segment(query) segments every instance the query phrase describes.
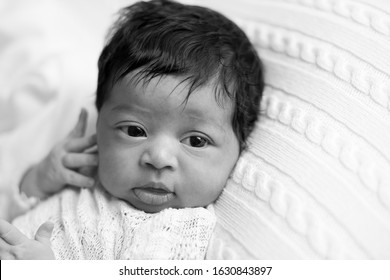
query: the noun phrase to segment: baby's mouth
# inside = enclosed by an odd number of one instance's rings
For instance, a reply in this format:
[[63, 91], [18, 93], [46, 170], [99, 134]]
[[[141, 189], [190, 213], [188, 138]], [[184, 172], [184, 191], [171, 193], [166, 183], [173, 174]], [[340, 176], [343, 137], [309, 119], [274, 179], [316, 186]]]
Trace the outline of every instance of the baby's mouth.
[[161, 183], [157, 183], [151, 182], [140, 187], [134, 188], [133, 191], [136, 197], [141, 201], [146, 204], [153, 205], [161, 205], [166, 203], [173, 199], [175, 197], [175, 193], [170, 191], [168, 187]]

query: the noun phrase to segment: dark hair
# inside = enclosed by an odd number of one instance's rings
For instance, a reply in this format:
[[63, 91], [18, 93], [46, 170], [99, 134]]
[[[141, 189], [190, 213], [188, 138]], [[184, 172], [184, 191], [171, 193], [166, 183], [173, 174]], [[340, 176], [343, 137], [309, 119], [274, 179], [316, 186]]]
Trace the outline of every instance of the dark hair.
[[183, 82], [187, 80], [190, 84], [188, 96], [197, 88], [214, 81], [216, 82], [215, 92], [217, 103], [221, 96], [228, 96], [234, 103], [234, 112], [232, 118], [232, 125], [235, 133], [240, 143], [241, 149], [245, 148], [245, 142], [254, 125], [259, 113], [260, 102], [264, 85], [262, 65], [256, 51], [243, 31], [234, 23], [221, 14], [207, 8], [182, 4], [170, 1], [157, 0], [146, 2], [138, 2], [121, 10], [118, 19], [110, 30], [108, 41], [101, 54], [98, 63], [99, 70], [96, 105], [99, 111], [107, 97], [107, 94], [115, 83], [134, 70], [140, 70], [138, 80], [148, 81], [155, 77], [166, 75], [183, 76]]

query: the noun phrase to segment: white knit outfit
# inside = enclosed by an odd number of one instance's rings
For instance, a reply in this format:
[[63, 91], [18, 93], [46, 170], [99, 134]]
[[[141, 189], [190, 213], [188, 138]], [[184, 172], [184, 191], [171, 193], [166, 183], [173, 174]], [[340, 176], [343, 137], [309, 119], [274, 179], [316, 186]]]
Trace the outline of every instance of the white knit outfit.
[[44, 222], [50, 220], [55, 224], [51, 239], [51, 243], [56, 259], [204, 259], [210, 237], [214, 228], [215, 220], [212, 208], [202, 208], [166, 209], [158, 213], [151, 214], [135, 209], [127, 203], [111, 196], [99, 187], [92, 189], [66, 189], [42, 202], [38, 206], [12, 222], [24, 233], [29, 237], [33, 238], [38, 227]]

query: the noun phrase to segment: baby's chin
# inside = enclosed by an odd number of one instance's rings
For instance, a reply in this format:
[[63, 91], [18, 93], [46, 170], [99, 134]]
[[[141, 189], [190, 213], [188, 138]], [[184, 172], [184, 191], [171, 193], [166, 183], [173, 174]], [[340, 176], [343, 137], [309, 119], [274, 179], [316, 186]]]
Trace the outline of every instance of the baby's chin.
[[160, 212], [166, 209], [175, 209], [186, 208], [173, 204], [153, 205], [144, 203], [138, 200], [132, 199], [124, 199], [125, 201], [138, 210], [142, 211], [146, 213], [150, 213], [151, 214]]
[[178, 203], [173, 203], [161, 205], [152, 205], [143, 203], [139, 201], [135, 201], [127, 199], [121, 199], [125, 201], [129, 204], [129, 205], [138, 210], [151, 214], [158, 213], [167, 209], [178, 209], [176, 210], [187, 208], [206, 207], [209, 205], [182, 205]]
[[144, 212], [146, 213], [150, 213], [151, 214], [160, 212], [166, 209], [173, 208], [183, 208], [185, 207], [176, 206], [176, 205], [172, 203], [159, 205], [153, 205], [144, 203], [137, 198], [131, 190], [128, 195], [117, 195], [113, 193], [106, 189], [106, 191], [112, 195], [113, 196], [121, 200], [126, 202], [131, 207]]
[[205, 206], [197, 206], [179, 207], [169, 206], [165, 207], [155, 208], [151, 207], [147, 207], [143, 208], [134, 206], [133, 204], [129, 203], [131, 206], [139, 210], [149, 214], [152, 214], [161, 212], [167, 209], [174, 209], [178, 210], [188, 208], [207, 207]]
[[146, 194], [141, 191], [141, 192], [134, 191], [134, 189], [130, 189], [125, 192], [118, 193], [114, 189], [105, 187], [103, 183], [99, 179], [99, 186], [109, 194], [114, 197], [121, 200], [126, 202], [130, 206], [138, 210], [142, 211], [146, 213], [151, 213], [151, 214], [160, 212], [166, 209], [180, 209], [187, 208], [206, 207], [210, 204], [214, 202], [216, 199], [212, 201], [202, 201], [204, 204], [195, 202], [197, 201], [192, 200], [184, 202], [178, 198], [175, 193], [172, 198], [165, 201], [158, 201], [159, 198], [155, 198], [152, 196], [159, 196], [155, 194]]

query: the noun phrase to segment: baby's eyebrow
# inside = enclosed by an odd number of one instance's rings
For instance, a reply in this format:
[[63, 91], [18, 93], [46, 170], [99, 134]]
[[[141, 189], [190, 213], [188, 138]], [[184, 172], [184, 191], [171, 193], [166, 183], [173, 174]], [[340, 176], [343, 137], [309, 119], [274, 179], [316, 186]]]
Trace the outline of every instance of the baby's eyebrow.
[[115, 106], [109, 111], [113, 112], [126, 113], [137, 111], [137, 112], [146, 113], [144, 114], [150, 113], [149, 111], [144, 108], [143, 108], [139, 106], [130, 105], [126, 104], [120, 104]]
[[206, 123], [209, 125], [214, 127], [222, 131], [223, 132], [225, 132], [225, 129], [223, 125], [216, 121], [212, 120], [213, 119], [209, 117], [211, 116], [205, 116], [204, 112], [194, 109], [187, 109], [189, 110], [185, 110], [185, 113], [189, 118]]
[[205, 117], [203, 112], [199, 110], [195, 109], [187, 109], [183, 110], [187, 116], [188, 116], [199, 119], [204, 119]]
[[116, 106], [113, 107], [113, 109], [112, 107], [110, 111], [128, 111], [132, 109], [130, 107], [126, 105], [121, 104]]

